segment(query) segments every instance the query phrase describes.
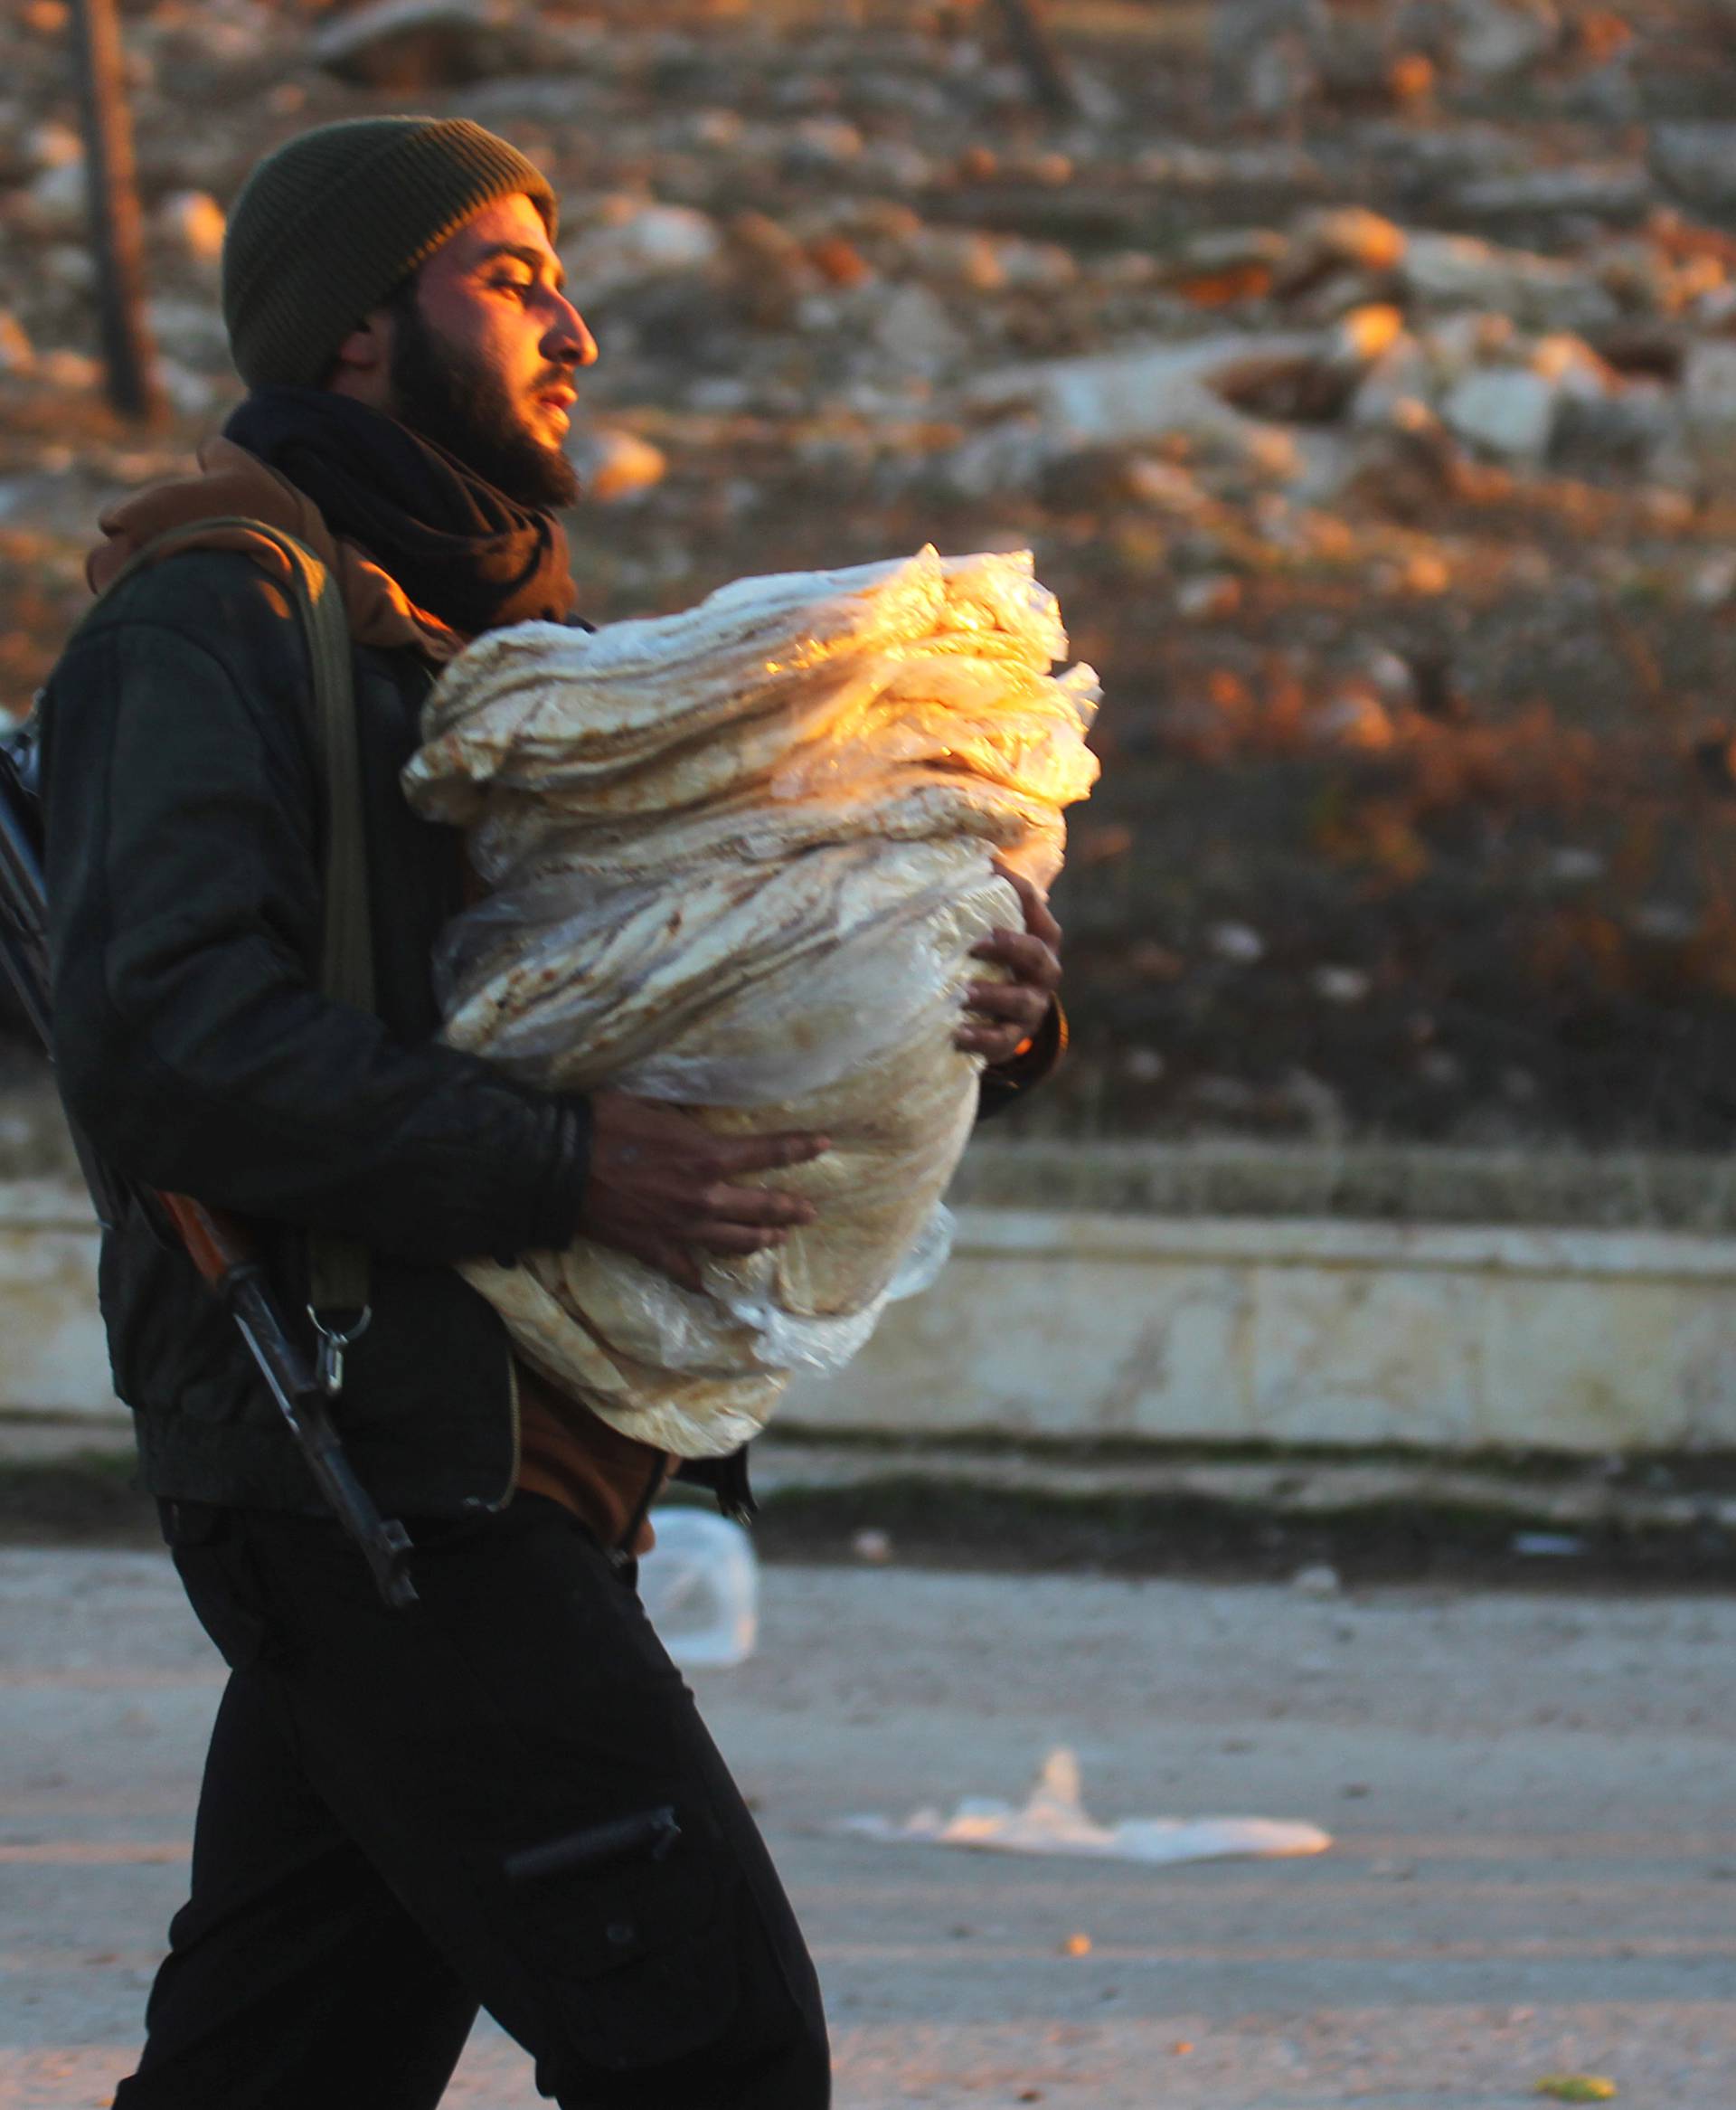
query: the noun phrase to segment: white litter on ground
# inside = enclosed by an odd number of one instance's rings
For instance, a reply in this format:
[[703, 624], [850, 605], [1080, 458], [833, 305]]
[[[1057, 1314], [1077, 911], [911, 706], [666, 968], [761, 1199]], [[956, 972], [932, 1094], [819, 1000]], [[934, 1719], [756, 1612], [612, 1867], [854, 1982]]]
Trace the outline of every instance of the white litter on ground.
[[1074, 1752], [1065, 1746], [1055, 1749], [1044, 1762], [1030, 1797], [1022, 1808], [995, 1798], [966, 1798], [948, 1819], [934, 1809], [921, 1809], [902, 1821], [869, 1814], [844, 1818], [831, 1829], [890, 1843], [920, 1842], [1017, 1853], [1080, 1856], [1161, 1865], [1229, 1857], [1284, 1858], [1322, 1853], [1333, 1844], [1329, 1833], [1307, 1822], [1247, 1817], [1184, 1819], [1130, 1818], [1108, 1827], [1091, 1819], [1082, 1809], [1079, 1763]]

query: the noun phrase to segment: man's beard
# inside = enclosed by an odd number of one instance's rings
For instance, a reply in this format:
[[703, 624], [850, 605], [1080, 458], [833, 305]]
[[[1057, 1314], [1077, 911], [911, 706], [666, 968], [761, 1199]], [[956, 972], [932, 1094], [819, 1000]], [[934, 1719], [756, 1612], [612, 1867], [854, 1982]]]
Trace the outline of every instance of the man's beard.
[[561, 449], [541, 443], [525, 426], [501, 379], [480, 363], [447, 345], [430, 328], [412, 298], [396, 306], [391, 365], [394, 414], [414, 431], [439, 445], [514, 503], [537, 510], [554, 510], [573, 506], [580, 491], [577, 474]]

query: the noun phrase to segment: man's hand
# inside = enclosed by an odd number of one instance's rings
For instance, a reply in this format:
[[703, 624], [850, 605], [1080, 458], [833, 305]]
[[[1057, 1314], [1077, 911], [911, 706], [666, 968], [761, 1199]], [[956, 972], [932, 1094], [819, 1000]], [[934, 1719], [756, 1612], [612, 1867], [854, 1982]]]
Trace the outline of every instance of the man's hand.
[[790, 1229], [814, 1222], [815, 1207], [798, 1196], [734, 1183], [744, 1176], [809, 1162], [830, 1147], [830, 1138], [807, 1132], [728, 1138], [713, 1135], [693, 1118], [673, 1108], [611, 1091], [592, 1094], [590, 1170], [579, 1227], [587, 1237], [633, 1254], [693, 1290], [703, 1286], [693, 1248], [717, 1254], [747, 1254], [785, 1243]]
[[1062, 932], [1040, 891], [1030, 880], [997, 859], [995, 868], [1019, 894], [1025, 919], [1024, 931], [997, 930], [973, 948], [973, 956], [998, 961], [1012, 978], [1004, 982], [971, 982], [965, 990], [967, 1011], [976, 1016], [956, 1035], [955, 1045], [961, 1049], [983, 1054], [990, 1067], [1010, 1062], [1040, 1032], [1049, 1015], [1061, 979], [1060, 951]]

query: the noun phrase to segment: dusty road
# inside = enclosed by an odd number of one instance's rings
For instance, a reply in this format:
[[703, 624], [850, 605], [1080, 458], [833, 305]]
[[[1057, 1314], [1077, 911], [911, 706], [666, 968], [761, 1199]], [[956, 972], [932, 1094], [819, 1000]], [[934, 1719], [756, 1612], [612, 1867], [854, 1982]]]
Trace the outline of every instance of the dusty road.
[[[1545, 2072], [1585, 2068], [1614, 2078], [1629, 2110], [1731, 2110], [1736, 2097], [1736, 1822], [1729, 1783], [1736, 1728], [1736, 1601], [1380, 1594], [1314, 1599], [1291, 1589], [770, 1568], [760, 1656], [740, 1670], [702, 1674], [702, 1699], [760, 1812], [816, 1946], [836, 2028], [840, 2110], [1045, 2103], [1062, 2110], [1480, 2110], [1527, 2102]], [[180, 1896], [197, 1765], [222, 1673], [156, 1555], [18, 1550], [0, 1556], [0, 2106], [76, 2110], [102, 2104], [129, 2064], [161, 1931]], [[1316, 1820], [1339, 1842], [1319, 1860], [1148, 1869], [884, 1846], [826, 1833], [839, 1816], [1022, 1792], [1046, 1750], [1064, 1741], [1078, 1749], [1096, 1815], [1243, 1813]], [[535, 2101], [526, 2062], [496, 2031], [475, 2039], [448, 2103], [499, 2110]]]

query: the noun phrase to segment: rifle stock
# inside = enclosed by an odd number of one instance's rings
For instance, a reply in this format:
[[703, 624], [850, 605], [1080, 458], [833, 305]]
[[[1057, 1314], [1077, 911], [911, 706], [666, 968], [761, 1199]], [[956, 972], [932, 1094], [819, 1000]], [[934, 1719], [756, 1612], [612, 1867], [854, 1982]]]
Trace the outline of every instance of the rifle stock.
[[[418, 1598], [405, 1562], [411, 1542], [400, 1521], [382, 1519], [344, 1451], [310, 1353], [288, 1324], [247, 1227], [229, 1214], [184, 1196], [135, 1187], [116, 1178], [73, 1125], [73, 1142], [99, 1219], [107, 1229], [117, 1224], [128, 1199], [144, 1206], [156, 1223], [168, 1226], [208, 1286], [228, 1309], [327, 1504], [367, 1561], [384, 1601], [395, 1609], [407, 1607]], [[52, 1052], [52, 998], [46, 896], [29, 748], [0, 740], [0, 960], [46, 1051]]]

